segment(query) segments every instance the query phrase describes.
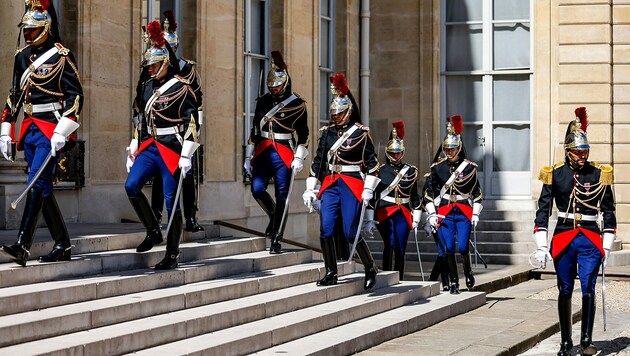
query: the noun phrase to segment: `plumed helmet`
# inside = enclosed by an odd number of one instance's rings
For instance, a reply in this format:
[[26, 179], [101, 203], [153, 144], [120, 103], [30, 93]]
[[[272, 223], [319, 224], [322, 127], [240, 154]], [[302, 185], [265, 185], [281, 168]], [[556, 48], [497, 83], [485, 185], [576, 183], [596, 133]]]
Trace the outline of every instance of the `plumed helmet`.
[[50, 0], [26, 0], [25, 2], [28, 8], [23, 16], [19, 26], [25, 28], [32, 28], [45, 27], [44, 33], [45, 32], [49, 31], [52, 21], [52, 19], [48, 11], [51, 5]]
[[174, 14], [172, 10], [168, 10], [164, 12], [164, 13], [163, 34], [164, 38], [174, 50], [179, 44], [178, 37], [176, 32], [177, 28], [177, 23]]
[[330, 106], [330, 114], [332, 115], [341, 113], [349, 109], [352, 109], [353, 107], [352, 101], [349, 94], [349, 89], [344, 74], [340, 73], [330, 77], [330, 89], [333, 96]]
[[145, 38], [147, 41], [148, 47], [144, 54], [142, 65], [143, 67], [160, 62], [168, 63], [169, 59], [169, 52], [167, 46], [167, 42], [164, 38], [162, 28], [159, 21], [153, 21], [148, 24]]
[[283, 56], [281, 52], [277, 50], [271, 52], [271, 67], [268, 73], [266, 82], [268, 87], [274, 87], [279, 86], [284, 84], [288, 82], [289, 77], [287, 69], [287, 65], [284, 60]]
[[458, 114], [447, 118], [447, 131], [446, 135], [443, 140], [442, 145], [442, 149], [453, 148], [457, 148], [462, 146], [461, 134], [463, 130], [463, 123], [462, 116]]
[[389, 140], [386, 147], [386, 155], [389, 160], [393, 162], [399, 161], [402, 157], [402, 155], [396, 160], [392, 159], [391, 154], [398, 153], [404, 153], [405, 149], [403, 140], [405, 133], [404, 121], [400, 120], [393, 123], [392, 124], [393, 127], [390, 133]]
[[586, 133], [588, 125], [588, 118], [585, 107], [579, 107], [575, 109], [576, 119], [569, 122], [565, 136], [564, 146], [565, 150], [583, 150], [590, 149]]

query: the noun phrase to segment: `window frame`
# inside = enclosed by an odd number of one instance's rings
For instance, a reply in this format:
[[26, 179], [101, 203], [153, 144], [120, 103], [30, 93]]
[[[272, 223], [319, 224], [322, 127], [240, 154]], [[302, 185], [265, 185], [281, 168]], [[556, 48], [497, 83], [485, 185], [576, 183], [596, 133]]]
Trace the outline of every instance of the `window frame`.
[[[319, 3], [319, 38], [318, 73], [318, 77], [320, 82], [318, 95], [319, 103], [319, 110], [317, 118], [319, 128], [325, 125], [329, 122], [328, 113], [328, 106], [332, 98], [329, 88], [328, 81], [328, 77], [334, 74], [335, 64], [335, 0], [320, 0]], [[326, 67], [321, 61], [321, 57], [324, 44], [322, 30], [324, 26], [328, 28], [328, 38], [326, 43], [328, 44], [328, 62], [330, 66]], [[329, 16], [322, 13], [322, 5], [324, 1], [328, 2]], [[327, 103], [323, 107], [321, 103]]]

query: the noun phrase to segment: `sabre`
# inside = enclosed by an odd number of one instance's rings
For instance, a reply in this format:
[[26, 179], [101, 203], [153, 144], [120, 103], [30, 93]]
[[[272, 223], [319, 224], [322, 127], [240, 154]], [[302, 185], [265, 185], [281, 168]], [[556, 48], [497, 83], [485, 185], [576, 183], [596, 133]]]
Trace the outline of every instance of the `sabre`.
[[[172, 224], [173, 218], [177, 210], [175, 209], [180, 206], [179, 205], [179, 199], [181, 191], [184, 176], [180, 169], [180, 175], [179, 179], [175, 196], [173, 201], [171, 213], [169, 217], [169, 218], [166, 230], [166, 235], [167, 237], [170, 230]], [[181, 210], [180, 213], [181, 215]]]
[[30, 182], [21, 194], [11, 202], [11, 207], [15, 210], [18, 204], [24, 197], [27, 193], [35, 184], [43, 172], [46, 168], [52, 158], [52, 153], [50, 150], [43, 163]]
[[606, 311], [605, 292], [606, 288], [605, 283], [605, 267], [603, 263], [602, 264], [602, 302], [603, 322], [603, 326], [604, 331], [605, 333], [607, 324], [606, 320]]
[[486, 262], [481, 255], [477, 250], [475, 246], [474, 246], [470, 240], [469, 239], [469, 243], [473, 249], [476, 257], [478, 256], [479, 260], [484, 264], [484, 268], [487, 269], [487, 264]]
[[421, 259], [419, 247], [418, 238], [418, 233], [417, 228], [418, 227], [414, 228], [414, 234], [416, 247], [417, 251], [418, 259], [420, 267], [420, 270], [423, 282], [425, 281], [423, 269]]
[[[473, 224], [473, 238], [474, 242], [473, 244], [475, 248], [475, 250], [476, 252], [477, 238], [476, 224]], [[475, 260], [474, 265], [475, 263], [475, 268], [477, 268], [477, 253], [475, 253]]]
[[367, 206], [367, 202], [363, 201], [360, 216], [359, 223], [357, 227], [357, 231], [352, 246], [349, 256], [348, 261], [349, 262], [351, 261], [356, 250], [356, 247], [358, 242], [365, 211]]
[[283, 231], [284, 222], [285, 222], [288, 213], [289, 201], [294, 181], [295, 175], [295, 171], [292, 170], [292, 172], [289, 186], [286, 200], [285, 201], [285, 206], [283, 212], [282, 218], [279, 226], [279, 230], [277, 231]]

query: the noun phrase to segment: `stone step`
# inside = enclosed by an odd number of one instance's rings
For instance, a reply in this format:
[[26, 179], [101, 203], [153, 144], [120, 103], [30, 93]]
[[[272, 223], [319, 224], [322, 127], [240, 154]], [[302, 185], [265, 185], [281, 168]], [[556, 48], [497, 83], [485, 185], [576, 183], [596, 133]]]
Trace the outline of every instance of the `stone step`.
[[[226, 301], [173, 312], [102, 327], [62, 335], [11, 346], [0, 349], [0, 354], [13, 354], [28, 355], [41, 353], [98, 355], [127, 353], [180, 340], [186, 341], [198, 336], [207, 337], [206, 333], [218, 334], [230, 330], [242, 329], [241, 334], [247, 336], [248, 325], [280, 319], [284, 322], [273, 323], [275, 328], [284, 328], [303, 319], [305, 324], [313, 314], [312, 309], [318, 310], [324, 306], [339, 305], [339, 311], [343, 313], [343, 307], [353, 311], [370, 309], [362, 312], [367, 314], [389, 309], [394, 305], [419, 296], [430, 296], [430, 285], [425, 285], [410, 291], [399, 293], [391, 285], [398, 283], [398, 275], [394, 272], [385, 272], [380, 274], [378, 285], [368, 298], [362, 293], [363, 274], [355, 274], [341, 278], [338, 285], [324, 288], [316, 286], [313, 282], [283, 289]], [[183, 353], [180, 347], [174, 354]], [[363, 313], [356, 312], [356, 317]]]
[[[330, 355], [350, 355], [377, 345], [384, 342], [428, 327], [451, 317], [468, 312], [485, 304], [486, 299], [485, 293], [475, 292], [464, 292], [458, 295], [444, 293], [425, 299], [379, 314], [282, 344], [255, 353], [255, 355], [272, 355], [285, 354], [289, 355], [304, 354], [325, 356]], [[308, 352], [304, 349], [308, 344]], [[418, 353], [424, 353], [420, 349]]]
[[[176, 270], [157, 272], [153, 269], [145, 269], [116, 272], [90, 277], [38, 283], [4, 288], [0, 289], [0, 315], [19, 313], [48, 308], [66, 304], [77, 303], [164, 288], [174, 287], [238, 274], [258, 272], [303, 263], [311, 262], [309, 251], [299, 250], [295, 252], [288, 252], [278, 255], [269, 255], [266, 251], [262, 251], [198, 261], [183, 264]], [[347, 264], [339, 264], [339, 273], [343, 275], [355, 270]], [[305, 277], [300, 273], [294, 271], [294, 277], [297, 281]], [[313, 271], [306, 270], [307, 275]], [[325, 273], [320, 271], [321, 276]]]
[[[164, 256], [165, 246], [160, 245], [145, 253], [136, 253], [135, 249], [125, 249], [79, 255], [74, 255], [71, 261], [51, 263], [35, 263], [22, 267], [12, 263], [0, 264], [0, 287], [16, 286], [55, 280], [81, 277], [117, 271], [124, 271], [145, 268], [156, 265]], [[264, 250], [266, 241], [263, 237], [226, 240], [205, 240], [180, 244], [180, 254], [179, 261], [182, 263], [216, 257], [240, 254]]]
[[[170, 288], [152, 289], [137, 293], [129, 293], [114, 297], [94, 299], [78, 303], [58, 300], [59, 306], [39, 309], [34, 311], [2, 316], [0, 318], [0, 347], [100, 327], [201, 306], [268, 292], [301, 284], [313, 283], [322, 277], [325, 271], [320, 271], [322, 265], [318, 263], [307, 263], [246, 274], [234, 275], [230, 274], [225, 277], [220, 277], [207, 281], [185, 284]], [[342, 275], [352, 272], [349, 263], [339, 265]], [[226, 259], [214, 259], [215, 265], [230, 264]], [[282, 255], [271, 255], [271, 258], [280, 258]], [[241, 264], [247, 263], [246, 259], [241, 259]], [[10, 305], [3, 304], [10, 309]], [[197, 263], [203, 264], [204, 260]]]
[[[439, 287], [437, 283], [431, 282], [406, 282], [374, 290], [370, 292], [320, 304], [290, 312], [269, 317], [235, 327], [218, 330], [214, 332], [184, 339], [137, 352], [136, 355], [180, 354], [204, 354], [221, 355], [248, 354], [332, 328], [359, 320], [439, 294]], [[305, 350], [309, 346], [304, 345]]]
[[[143, 240], [146, 234], [144, 227], [138, 223], [104, 224], [67, 224], [72, 246], [72, 254], [74, 255], [125, 249], [135, 249]], [[30, 251], [29, 261], [34, 261], [40, 256], [46, 255], [52, 250], [54, 243], [47, 229], [44, 227], [37, 230]], [[214, 225], [204, 225], [205, 231], [194, 233], [184, 231], [181, 242], [189, 242], [218, 237], [219, 233], [219, 227]], [[17, 230], [3, 231], [0, 235], [0, 245], [10, 245], [16, 242]], [[0, 263], [11, 262], [8, 258], [0, 255]], [[163, 225], [163, 234], [167, 225]]]

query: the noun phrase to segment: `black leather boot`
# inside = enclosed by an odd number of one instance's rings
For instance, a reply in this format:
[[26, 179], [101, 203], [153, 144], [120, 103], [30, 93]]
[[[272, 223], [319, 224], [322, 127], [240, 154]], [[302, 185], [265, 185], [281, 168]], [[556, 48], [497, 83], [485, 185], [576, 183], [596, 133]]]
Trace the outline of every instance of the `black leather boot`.
[[283, 238], [284, 229], [286, 225], [286, 215], [283, 221], [283, 214], [288, 214], [289, 211], [285, 212], [285, 202], [276, 205], [276, 210], [273, 215], [273, 230], [271, 238], [270, 254], [277, 254], [281, 253], [281, 242]]
[[8, 257], [18, 265], [25, 266], [28, 258], [36, 229], [40, 211], [41, 211], [43, 203], [43, 191], [37, 188], [31, 188], [27, 194], [25, 206], [16, 243], [10, 246], [6, 245], [0, 247], [0, 252]]
[[442, 257], [438, 255], [433, 266], [429, 277], [429, 281], [438, 281], [439, 276], [441, 271], [441, 267]]
[[469, 251], [464, 254], [462, 254], [463, 267], [466, 283], [467, 288], [471, 291], [475, 284], [475, 279], [473, 275], [472, 267], [471, 262], [471, 258], [470, 251]]
[[595, 298], [594, 294], [587, 294], [582, 297], [582, 309], [581, 332], [580, 347], [582, 355], [595, 355], [598, 351], [592, 341], [592, 334], [596, 308], [595, 305]]
[[438, 258], [442, 258], [440, 275], [442, 284], [442, 290], [444, 291], [448, 291], [450, 290], [449, 281], [449, 268], [445, 256], [439, 256]]
[[404, 271], [405, 259], [405, 255], [397, 251], [396, 251], [395, 255], [394, 270], [398, 271], [399, 273], [399, 281], [403, 281], [404, 279]]
[[198, 222], [196, 216], [198, 208], [197, 205], [197, 194], [194, 177], [191, 175], [185, 175], [182, 185], [182, 190], [184, 210], [185, 224], [185, 231], [191, 232], [195, 232], [204, 231], [204, 228]]
[[364, 267], [365, 271], [365, 275], [364, 290], [370, 290], [375, 286], [376, 282], [377, 269], [370, 251], [367, 244], [363, 238], [357, 243], [356, 250]]
[[274, 213], [276, 209], [276, 205], [272, 197], [266, 191], [258, 194], [260, 196], [254, 198], [260, 206], [270, 219], [265, 231], [265, 237], [271, 237], [273, 233], [274, 227]]
[[136, 249], [137, 252], [145, 252], [151, 250], [154, 246], [163, 242], [163, 239], [160, 225], [145, 195], [141, 192], [135, 197], [129, 197], [129, 200], [140, 220], [147, 230], [147, 234], [145, 238]]
[[382, 270], [385, 271], [390, 271], [392, 270], [393, 250], [388, 244], [385, 244], [384, 247], [383, 251]]
[[338, 279], [337, 272], [338, 274], [336, 251], [334, 239], [332, 236], [328, 238], [320, 238], [320, 243], [325, 266], [326, 272], [325, 276], [317, 282], [317, 286], [321, 286], [336, 285]]
[[333, 236], [337, 249], [337, 256], [338, 260], [345, 261], [349, 259], [350, 248], [349, 244], [343, 235], [342, 230], [342, 226], [336, 226], [335, 231], [335, 235]]
[[158, 172], [153, 178], [152, 188], [151, 193], [151, 207], [158, 222], [158, 224], [161, 224], [163, 214], [164, 198], [163, 187], [163, 183], [161, 175]]
[[181, 211], [177, 210], [174, 214], [170, 228], [168, 232], [166, 246], [166, 251], [165, 256], [162, 261], [155, 265], [155, 270], [169, 270], [177, 268], [179, 253], [179, 246], [183, 228], [182, 221]]
[[62, 215], [59, 208], [56, 199], [52, 193], [48, 198], [44, 198], [42, 213], [43, 216], [49, 231], [55, 242], [52, 251], [45, 256], [39, 257], [38, 262], [45, 262], [70, 261], [71, 257], [71, 244], [68, 232]]
[[450, 281], [450, 287], [449, 285], [450, 294], [460, 294], [459, 287], [459, 280], [456, 261], [454, 253], [448, 253], [445, 255], [449, 271]]
[[558, 297], [558, 307], [559, 323], [561, 335], [561, 340], [560, 349], [557, 354], [559, 356], [571, 356], [571, 349], [573, 348], [572, 337], [572, 326], [571, 295], [566, 295], [561, 293]]

